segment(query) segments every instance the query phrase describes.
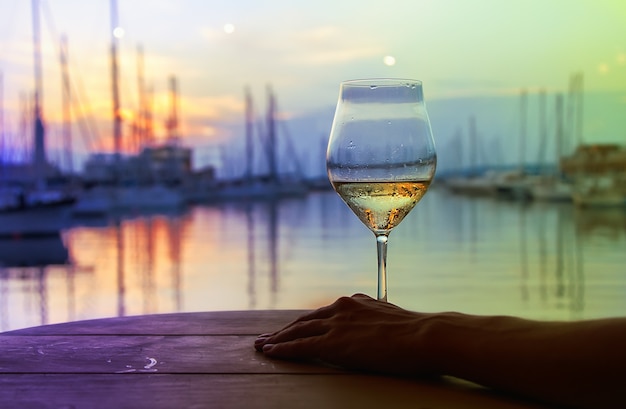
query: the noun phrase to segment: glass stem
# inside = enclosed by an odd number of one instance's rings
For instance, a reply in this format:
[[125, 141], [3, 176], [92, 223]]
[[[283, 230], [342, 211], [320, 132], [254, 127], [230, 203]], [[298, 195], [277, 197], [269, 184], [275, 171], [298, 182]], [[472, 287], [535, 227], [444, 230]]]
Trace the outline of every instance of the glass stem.
[[379, 301], [387, 302], [387, 278], [386, 265], [387, 251], [388, 233], [386, 234], [376, 234], [377, 247], [378, 267], [378, 292], [377, 297]]

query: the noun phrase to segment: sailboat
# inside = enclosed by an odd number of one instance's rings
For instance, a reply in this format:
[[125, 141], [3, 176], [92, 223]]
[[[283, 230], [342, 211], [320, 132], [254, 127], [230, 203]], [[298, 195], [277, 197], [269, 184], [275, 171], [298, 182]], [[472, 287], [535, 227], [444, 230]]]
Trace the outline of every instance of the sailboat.
[[6, 150], [5, 141], [6, 133], [4, 121], [4, 93], [3, 95], [4, 84], [2, 72], [0, 72], [0, 156], [0, 212], [6, 210], [19, 207], [19, 191], [16, 189], [9, 186], [6, 182], [6, 172], [5, 168], [6, 154], [5, 155]]
[[[470, 116], [469, 121], [469, 141], [468, 145], [470, 149], [469, 156], [470, 157], [469, 170], [466, 175], [452, 177], [444, 181], [447, 188], [452, 192], [478, 196], [495, 194], [495, 185], [498, 175], [496, 171], [491, 170], [484, 172], [478, 171], [477, 154], [477, 149], [479, 145], [478, 136], [476, 129], [476, 120], [474, 116]], [[462, 139], [460, 129], [455, 136], [455, 143], [459, 158], [459, 164], [462, 163]]]
[[[279, 167], [278, 146], [276, 112], [276, 98], [272, 90], [268, 86], [268, 107], [266, 119], [266, 129], [260, 129], [258, 135], [262, 140], [262, 146], [265, 151], [268, 169], [266, 174], [256, 174], [254, 168], [253, 132], [254, 126], [254, 116], [252, 102], [252, 98], [247, 88], [245, 97], [246, 105], [245, 125], [246, 133], [246, 151], [245, 162], [246, 166], [243, 177], [229, 180], [217, 185], [213, 198], [215, 200], [252, 199], [273, 199], [302, 196], [307, 193], [308, 189], [301, 172], [296, 171], [296, 175], [289, 175], [281, 174]], [[297, 161], [293, 151], [290, 159]]]
[[[553, 202], [560, 201], [571, 201], [572, 197], [572, 185], [562, 177], [560, 167], [554, 174], [544, 174], [537, 177], [534, 182], [529, 186], [531, 195], [534, 200], [547, 201]], [[555, 134], [556, 144], [555, 154], [557, 162], [561, 160], [564, 142], [563, 115], [563, 96], [560, 94], [556, 96], [556, 130]]]
[[[120, 105], [118, 76], [117, 39], [113, 33], [117, 27], [117, 1], [111, 0], [111, 58], [113, 93], [113, 124], [114, 154], [97, 153], [91, 156], [86, 163], [83, 177], [87, 182], [96, 185], [83, 193], [71, 211], [76, 216], [90, 216], [131, 211], [166, 211], [182, 209], [187, 203], [181, 186], [185, 178], [191, 171], [191, 150], [178, 145], [177, 124], [177, 83], [175, 77], [170, 77], [170, 84], [172, 100], [172, 111], [167, 122], [168, 144], [160, 146], [145, 146], [138, 155], [122, 156], [122, 120], [120, 114]], [[144, 100], [142, 74], [139, 73], [140, 99]], [[140, 110], [143, 117], [146, 107], [142, 106]]]
[[575, 153], [561, 160], [561, 166], [564, 172], [573, 179], [573, 187], [572, 198], [575, 204], [584, 207], [607, 207], [626, 206], [626, 147], [615, 144], [585, 144], [579, 145]]
[[11, 195], [3, 194], [0, 211], [0, 237], [18, 237], [41, 236], [56, 234], [64, 226], [69, 214], [68, 206], [76, 199], [63, 188], [53, 188], [48, 185], [48, 177], [56, 170], [47, 162], [45, 144], [45, 125], [41, 100], [42, 88], [42, 68], [40, 48], [39, 17], [39, 0], [32, 0], [35, 85], [33, 117], [34, 149], [31, 165], [24, 168], [33, 176], [28, 180], [22, 178], [19, 188], [10, 191]]
[[587, 144], [582, 141], [582, 98], [583, 78], [581, 72], [571, 78], [577, 95], [576, 124], [578, 146], [572, 154], [561, 158], [560, 165], [562, 172], [572, 181], [572, 199], [574, 204], [585, 207], [613, 207], [626, 206], [626, 146], [618, 144], [605, 143]]
[[525, 200], [529, 198], [529, 191], [528, 187], [531, 182], [530, 176], [527, 169], [526, 162], [527, 123], [527, 119], [528, 93], [526, 89], [522, 89], [520, 96], [520, 129], [519, 140], [520, 146], [518, 151], [519, 155], [519, 163], [517, 168], [515, 169], [499, 173], [495, 178], [494, 184], [496, 195], [502, 198], [518, 200]]

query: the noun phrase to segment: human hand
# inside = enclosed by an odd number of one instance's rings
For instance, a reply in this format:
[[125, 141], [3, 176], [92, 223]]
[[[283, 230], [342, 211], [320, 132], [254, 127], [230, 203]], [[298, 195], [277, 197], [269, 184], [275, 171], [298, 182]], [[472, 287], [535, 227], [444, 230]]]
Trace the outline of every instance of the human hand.
[[357, 294], [350, 297], [341, 297], [332, 304], [318, 309], [302, 316], [282, 329], [273, 333], [260, 335], [255, 342], [255, 348], [270, 357], [293, 360], [320, 360], [327, 363], [345, 368], [392, 374], [411, 375], [423, 375], [432, 372], [430, 354], [423, 335], [428, 323], [430, 315], [405, 310], [392, 304], [375, 300], [363, 294]]

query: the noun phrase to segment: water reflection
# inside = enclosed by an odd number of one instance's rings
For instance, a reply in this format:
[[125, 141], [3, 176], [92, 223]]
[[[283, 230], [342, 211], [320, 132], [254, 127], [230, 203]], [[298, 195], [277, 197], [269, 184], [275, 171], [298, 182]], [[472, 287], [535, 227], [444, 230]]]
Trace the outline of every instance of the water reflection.
[[19, 268], [42, 267], [49, 265], [64, 265], [69, 263], [69, 253], [67, 248], [63, 242], [60, 233], [48, 236], [40, 237], [32, 237], [22, 238], [18, 236], [14, 238], [4, 238], [0, 239], [0, 266], [11, 268]]
[[[169, 215], [149, 215], [128, 219], [117, 218], [110, 221], [110, 226], [100, 229], [101, 236], [113, 238], [113, 243], [108, 244], [114, 254], [117, 302], [117, 317], [132, 314], [149, 314], [159, 312], [161, 308], [160, 302], [164, 301], [163, 293], [169, 293], [168, 310], [182, 311], [183, 301], [182, 287], [183, 277], [181, 254], [183, 250], [185, 229], [190, 223], [186, 214], [171, 214]], [[72, 238], [78, 243], [84, 243], [82, 235], [88, 232], [77, 232], [77, 236]], [[96, 247], [96, 254], [101, 252], [99, 243]], [[99, 242], [98, 235], [90, 239]]]
[[[38, 324], [48, 324], [48, 298], [47, 277], [51, 272], [47, 269], [52, 265], [64, 267], [68, 285], [67, 291], [70, 296], [74, 289], [68, 250], [63, 242], [60, 233], [52, 236], [23, 238], [19, 237], [0, 239], [0, 330], [4, 331], [10, 328], [9, 321], [10, 309], [16, 307], [10, 303], [11, 294], [15, 283], [22, 292], [26, 294], [28, 303], [24, 306], [35, 314], [39, 319]], [[68, 307], [68, 316], [72, 316], [74, 308], [70, 297]]]
[[[250, 202], [246, 203], [244, 208], [245, 215], [246, 227], [247, 275], [248, 282], [247, 289], [248, 300], [247, 309], [255, 309], [257, 305], [256, 290], [256, 274], [262, 263], [257, 263], [257, 254], [261, 255], [267, 254], [268, 258], [269, 288], [270, 300], [269, 305], [265, 308], [274, 308], [279, 285], [279, 256], [278, 252], [279, 244], [279, 220], [278, 216], [280, 201], [261, 201], [259, 206], [255, 206], [255, 204]], [[257, 218], [263, 220], [267, 231], [265, 237], [257, 238], [257, 233], [255, 228]], [[267, 245], [267, 248], [257, 252], [257, 242]]]
[[[330, 301], [339, 296], [359, 292], [374, 293], [376, 284], [376, 257], [373, 237], [332, 191], [297, 199], [225, 204], [194, 207], [182, 213], [125, 216], [76, 225], [55, 237], [24, 241], [5, 240], [0, 245], [0, 330], [89, 318], [181, 311], [283, 308], [311, 308]], [[573, 319], [621, 314], [626, 306], [626, 253], [626, 211], [619, 209], [578, 209], [566, 204], [553, 204], [506, 202], [485, 198], [458, 197], [435, 188], [391, 235], [388, 259], [390, 300], [407, 308], [421, 310], [457, 310], [475, 313], [518, 315], [542, 319]]]
[[[499, 201], [488, 198], [461, 198], [442, 191], [429, 197], [430, 209], [417, 208], [418, 217], [412, 219], [412, 231], [426, 230], [428, 238], [419, 239], [419, 235], [410, 232], [404, 240], [412, 240], [417, 251], [428, 256], [424, 266], [421, 259], [414, 269], [413, 278], [406, 277], [400, 300], [410, 308], [429, 310], [459, 309], [470, 312], [490, 314], [500, 313], [550, 319], [573, 319], [585, 317], [622, 314], [625, 304], [622, 300], [626, 293], [624, 239], [626, 228], [622, 222], [626, 211], [614, 209], [610, 211], [577, 209], [567, 204], [524, 203]], [[612, 221], [599, 226], [597, 222], [611, 214]], [[580, 229], [586, 220], [593, 228]], [[424, 228], [426, 221], [435, 221], [432, 227]], [[602, 232], [600, 226], [610, 229], [612, 233]], [[516, 283], [517, 291], [512, 290]]]
[[545, 308], [549, 308], [551, 303], [557, 308], [566, 310], [570, 312], [570, 318], [581, 318], [584, 307], [583, 289], [584, 285], [583, 264], [580, 258], [580, 237], [572, 231], [572, 207], [568, 205], [554, 204], [531, 207], [526, 205], [520, 213], [520, 236], [521, 274], [523, 281], [523, 289], [524, 301], [528, 303], [531, 297], [529, 293], [533, 285], [532, 273], [537, 272], [537, 287], [540, 304]]

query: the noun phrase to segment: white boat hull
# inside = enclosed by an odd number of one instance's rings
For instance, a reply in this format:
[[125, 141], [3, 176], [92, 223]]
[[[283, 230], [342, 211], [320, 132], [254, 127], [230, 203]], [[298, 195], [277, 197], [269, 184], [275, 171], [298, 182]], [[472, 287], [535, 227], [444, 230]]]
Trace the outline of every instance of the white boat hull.
[[84, 193], [75, 204], [72, 210], [74, 215], [96, 215], [127, 211], [158, 210], [166, 210], [179, 209], [185, 206], [186, 202], [184, 196], [179, 190], [158, 185], [157, 186], [139, 187], [102, 187], [93, 189]]

